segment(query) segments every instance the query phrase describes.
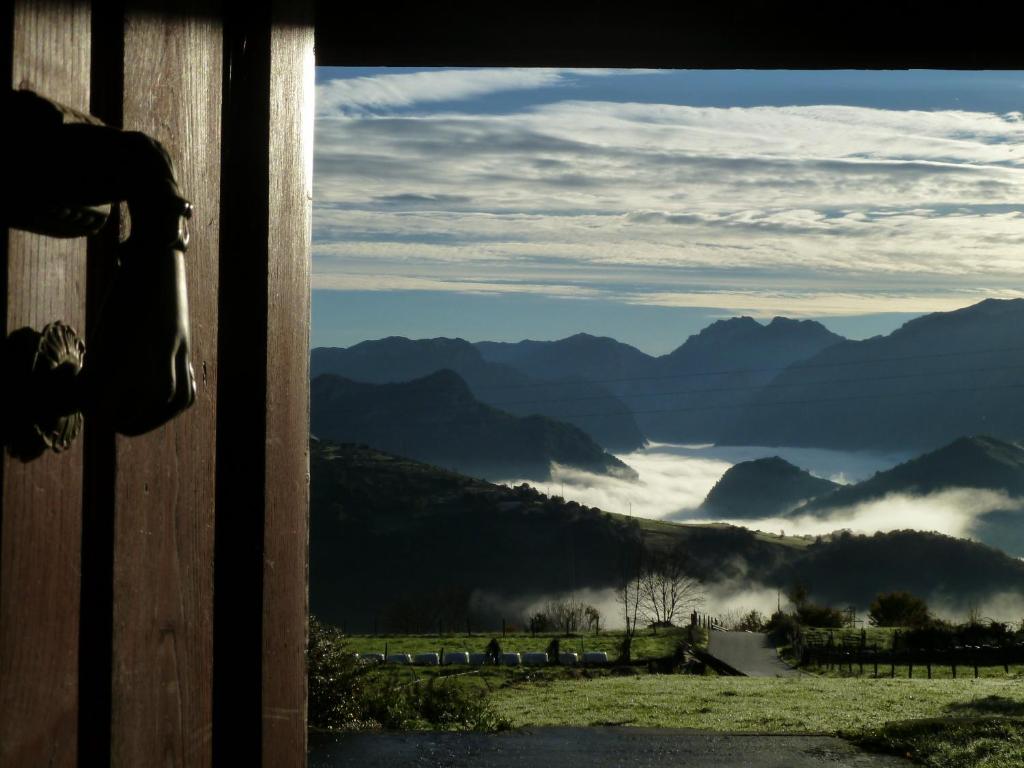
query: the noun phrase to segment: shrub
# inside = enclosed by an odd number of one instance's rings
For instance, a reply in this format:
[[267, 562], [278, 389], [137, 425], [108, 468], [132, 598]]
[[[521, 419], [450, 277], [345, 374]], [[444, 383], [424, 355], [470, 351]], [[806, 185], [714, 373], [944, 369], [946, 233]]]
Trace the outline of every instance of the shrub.
[[341, 632], [310, 616], [307, 652], [309, 723], [311, 727], [329, 730], [380, 726], [395, 729], [430, 726], [441, 729], [493, 730], [508, 727], [508, 723], [495, 715], [483, 691], [474, 691], [451, 680], [431, 678], [425, 683], [411, 685], [403, 681], [396, 670], [373, 677], [352, 657]]
[[509, 723], [496, 715], [487, 700], [484, 692], [473, 692], [453, 682], [431, 678], [426, 684], [413, 687], [411, 697], [413, 705], [422, 719], [439, 729], [466, 729], [482, 731], [510, 728]]
[[765, 629], [766, 623], [764, 615], [755, 609], [743, 615], [735, 625], [735, 629], [742, 631], [762, 632]]
[[922, 628], [928, 625], [930, 621], [930, 617], [927, 604], [923, 599], [904, 591], [879, 593], [871, 603], [868, 614], [870, 624], [879, 627], [899, 627]]
[[797, 608], [796, 616], [799, 623], [805, 626], [827, 628], [842, 628], [845, 623], [843, 614], [839, 611], [828, 606], [806, 602]]
[[310, 726], [329, 730], [358, 727], [366, 724], [362, 704], [364, 689], [362, 679], [363, 673], [350, 650], [344, 643], [342, 633], [335, 628], [323, 624], [315, 617], [311, 616], [309, 622], [309, 637], [307, 647], [308, 702], [308, 717]]
[[777, 643], [786, 643], [790, 642], [796, 633], [799, 627], [796, 617], [791, 614], [785, 613], [781, 611], [776, 611], [771, 617], [765, 626], [765, 630], [770, 634]]

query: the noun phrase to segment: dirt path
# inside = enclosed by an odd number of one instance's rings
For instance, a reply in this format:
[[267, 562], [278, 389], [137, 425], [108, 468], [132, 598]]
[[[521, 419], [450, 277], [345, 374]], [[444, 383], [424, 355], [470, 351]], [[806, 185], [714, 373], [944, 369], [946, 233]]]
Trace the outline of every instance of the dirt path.
[[835, 737], [720, 733], [693, 729], [607, 728], [533, 728], [493, 734], [428, 732], [392, 732], [310, 736], [309, 768], [433, 768], [580, 768], [667, 768], [672, 765], [693, 768], [898, 768], [911, 765], [900, 758], [865, 753]]
[[709, 638], [708, 652], [740, 672], [753, 677], [785, 677], [798, 676], [800, 673], [780, 660], [774, 646], [765, 633], [711, 631]]

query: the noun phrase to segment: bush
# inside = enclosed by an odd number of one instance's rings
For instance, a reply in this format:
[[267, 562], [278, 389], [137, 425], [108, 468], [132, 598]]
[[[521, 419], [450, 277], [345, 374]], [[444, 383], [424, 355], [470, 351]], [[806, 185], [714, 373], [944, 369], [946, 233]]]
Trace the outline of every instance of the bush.
[[453, 681], [442, 678], [432, 678], [421, 684], [397, 685], [398, 679], [395, 673], [390, 678], [364, 697], [366, 717], [388, 729], [418, 728], [428, 725], [441, 730], [459, 729], [483, 731], [500, 729], [509, 727], [508, 723], [495, 715], [483, 691], [473, 692]]
[[839, 611], [830, 607], [807, 602], [797, 608], [796, 617], [799, 623], [809, 627], [832, 628], [842, 628], [845, 623], [843, 614]]
[[362, 680], [363, 672], [350, 650], [344, 643], [342, 633], [336, 629], [323, 624], [316, 618], [311, 616], [309, 622], [309, 637], [307, 646], [308, 716], [310, 726], [328, 730], [352, 728], [366, 725], [362, 702], [364, 691]]
[[902, 591], [879, 593], [871, 603], [868, 614], [870, 624], [879, 627], [898, 627], [921, 628], [925, 627], [929, 624], [931, 619], [926, 602], [922, 599], [908, 592]]
[[790, 642], [799, 628], [799, 624], [795, 616], [777, 610], [771, 617], [765, 626], [765, 630], [770, 634], [777, 644], [781, 644]]
[[397, 729], [430, 726], [441, 729], [495, 730], [509, 725], [493, 713], [484, 691], [474, 691], [452, 680], [432, 677], [424, 683], [409, 684], [403, 681], [396, 670], [371, 678], [369, 668], [358, 663], [346, 645], [341, 632], [310, 616], [307, 658], [309, 723], [311, 727], [328, 730], [380, 727]]
[[765, 616], [755, 609], [750, 611], [742, 616], [735, 624], [735, 629], [742, 631], [746, 631], [759, 632], [764, 631], [766, 625]]
[[432, 678], [426, 684], [413, 687], [412, 700], [421, 718], [437, 728], [446, 729], [456, 728], [483, 731], [502, 729], [510, 727], [509, 723], [496, 716], [482, 691], [474, 693], [452, 682]]

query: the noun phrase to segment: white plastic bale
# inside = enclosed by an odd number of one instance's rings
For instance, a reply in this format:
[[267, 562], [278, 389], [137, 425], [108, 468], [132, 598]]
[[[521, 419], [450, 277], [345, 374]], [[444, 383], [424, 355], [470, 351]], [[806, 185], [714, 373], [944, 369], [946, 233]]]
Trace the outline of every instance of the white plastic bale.
[[547, 664], [549, 660], [546, 652], [530, 652], [523, 654], [522, 659], [524, 665], [533, 666], [542, 666]]
[[583, 663], [588, 664], [608, 664], [608, 656], [606, 652], [602, 651], [592, 651], [583, 653]]
[[421, 653], [416, 655], [414, 661], [415, 665], [430, 666], [436, 666], [439, 662], [439, 654], [435, 652], [430, 652], [426, 653]]
[[466, 652], [447, 652], [444, 656], [444, 665], [462, 665], [469, 664], [469, 654]]
[[469, 664], [475, 666], [487, 665], [490, 661], [490, 656], [486, 653], [475, 652], [469, 654]]
[[505, 666], [519, 666], [522, 662], [521, 654], [517, 652], [505, 652], [501, 654], [501, 664]]
[[563, 666], [575, 666], [578, 662], [578, 654], [574, 652], [559, 652], [559, 664]]
[[382, 662], [386, 659], [383, 653], [366, 653], [360, 657], [362, 661], [369, 662]]
[[407, 665], [412, 663], [411, 655], [407, 653], [398, 653], [394, 654], [389, 654], [387, 658], [387, 663], [392, 664], [403, 664]]

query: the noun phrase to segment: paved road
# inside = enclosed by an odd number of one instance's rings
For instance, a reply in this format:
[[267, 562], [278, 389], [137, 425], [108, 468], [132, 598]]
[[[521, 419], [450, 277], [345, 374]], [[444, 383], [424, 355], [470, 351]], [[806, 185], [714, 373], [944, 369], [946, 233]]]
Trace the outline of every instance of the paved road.
[[720, 733], [695, 730], [609, 727], [605, 728], [535, 728], [492, 734], [429, 732], [391, 732], [336, 735], [311, 734], [309, 768], [512, 768], [658, 768], [823, 768], [909, 768], [910, 763], [900, 758], [865, 753], [835, 737]]
[[780, 660], [774, 647], [766, 634], [758, 633], [713, 631], [709, 635], [708, 652], [740, 672], [753, 677], [785, 677], [796, 676], [800, 673]]

